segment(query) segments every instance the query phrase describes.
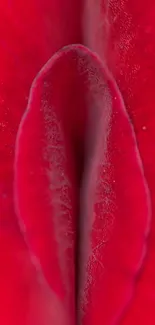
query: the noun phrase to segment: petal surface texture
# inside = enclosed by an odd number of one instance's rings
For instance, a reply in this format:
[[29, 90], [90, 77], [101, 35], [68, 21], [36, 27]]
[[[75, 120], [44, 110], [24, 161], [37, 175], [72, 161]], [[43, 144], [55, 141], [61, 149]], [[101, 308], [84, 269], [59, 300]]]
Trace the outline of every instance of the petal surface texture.
[[[19, 220], [24, 224], [27, 241], [31, 251], [36, 258], [36, 262], [50, 287], [58, 294], [69, 314], [74, 316], [73, 300], [75, 295], [74, 284], [75, 276], [78, 282], [78, 319], [81, 324], [115, 324], [130, 301], [133, 294], [135, 279], [141, 267], [146, 248], [146, 241], [149, 229], [150, 215], [149, 193], [145, 179], [132, 125], [125, 109], [118, 87], [106, 67], [93, 52], [80, 45], [75, 45], [64, 48], [53, 56], [43, 68], [34, 81], [32, 85], [28, 107], [22, 120], [17, 138], [15, 168], [15, 198]], [[74, 258], [76, 243], [75, 228], [76, 222], [80, 222], [80, 231], [78, 267], [78, 273], [75, 274], [75, 263]], [[76, 213], [79, 202], [81, 200], [80, 215], [80, 220]], [[82, 191], [77, 190], [82, 182]]]

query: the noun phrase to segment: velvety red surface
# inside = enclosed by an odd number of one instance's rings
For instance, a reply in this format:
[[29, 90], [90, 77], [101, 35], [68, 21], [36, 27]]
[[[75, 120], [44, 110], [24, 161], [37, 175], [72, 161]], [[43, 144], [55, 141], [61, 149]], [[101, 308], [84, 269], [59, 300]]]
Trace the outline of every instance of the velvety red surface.
[[[95, 37], [96, 45], [90, 36], [89, 47], [94, 48], [98, 47], [98, 51], [102, 57], [106, 61], [110, 68], [118, 85], [123, 97], [127, 111], [128, 111], [134, 127], [138, 144], [139, 151], [142, 159], [144, 171], [149, 188], [151, 197], [152, 215], [146, 255], [141, 271], [136, 281], [135, 290], [130, 306], [122, 319], [122, 324], [155, 324], [154, 308], [155, 298], [154, 294], [155, 290], [154, 268], [155, 264], [155, 229], [154, 216], [155, 188], [154, 177], [155, 173], [154, 164], [155, 155], [154, 138], [154, 107], [155, 103], [154, 90], [155, 83], [154, 79], [155, 65], [154, 57], [155, 45], [155, 5], [153, 1], [148, 1], [147, 5], [143, 2], [136, 2], [132, 1], [110, 1], [110, 6], [104, 6], [104, 10], [105, 20], [107, 28], [105, 42], [99, 42], [99, 38], [105, 31], [101, 24], [93, 30], [100, 30], [99, 37]], [[97, 18], [96, 21], [101, 22]], [[90, 34], [93, 34], [91, 29]]]
[[147, 4], [126, 0], [112, 0], [108, 2], [91, 0], [78, 2], [66, 1], [28, 1], [24, 4], [17, 0], [10, 2], [2, 0], [0, 4], [0, 262], [0, 323], [9, 325], [80, 324], [92, 324], [153, 325], [155, 321], [154, 305], [155, 301], [155, 293], [154, 201], [155, 188], [154, 181], [154, 96], [155, 4], [150, 0]]

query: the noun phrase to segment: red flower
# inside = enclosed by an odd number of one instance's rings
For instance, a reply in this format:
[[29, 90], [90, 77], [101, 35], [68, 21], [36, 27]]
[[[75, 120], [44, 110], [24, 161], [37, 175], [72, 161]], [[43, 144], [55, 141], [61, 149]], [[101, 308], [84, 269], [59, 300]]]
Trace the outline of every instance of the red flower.
[[[0, 153], [2, 158], [0, 168], [0, 201], [1, 207], [0, 228], [1, 266], [0, 289], [2, 310], [0, 314], [0, 322], [6, 324], [44, 325], [48, 323], [62, 325], [79, 323], [88, 325], [135, 324], [154, 324], [154, 277], [153, 273], [154, 255], [153, 188], [153, 136], [152, 130], [154, 53], [154, 19], [153, 10], [155, 5], [150, 3], [147, 9], [140, 3], [137, 8], [132, 0], [114, 1], [102, 6], [91, 0], [81, 3], [57, 1], [32, 1], [23, 5], [14, 0], [12, 4], [1, 3], [0, 72]], [[146, 298], [150, 305], [145, 308]], [[71, 45], [77, 42], [84, 45]]]

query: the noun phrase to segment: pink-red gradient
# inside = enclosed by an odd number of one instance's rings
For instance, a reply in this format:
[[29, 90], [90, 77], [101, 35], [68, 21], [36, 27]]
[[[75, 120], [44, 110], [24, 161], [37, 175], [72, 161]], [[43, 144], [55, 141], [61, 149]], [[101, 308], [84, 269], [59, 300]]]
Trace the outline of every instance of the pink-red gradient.
[[153, 0], [144, 1], [122, 0], [45, 0], [11, 1], [1, 0], [0, 5], [0, 324], [9, 325], [134, 325], [155, 325], [155, 222], [154, 218], [155, 200], [155, 129], [154, 125], [155, 87], [155, 4]]

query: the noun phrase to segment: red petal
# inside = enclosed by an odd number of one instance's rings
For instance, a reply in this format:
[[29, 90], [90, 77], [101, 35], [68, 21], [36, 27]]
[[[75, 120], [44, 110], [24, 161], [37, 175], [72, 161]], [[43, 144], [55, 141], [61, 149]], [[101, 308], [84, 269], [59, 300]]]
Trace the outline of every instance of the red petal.
[[102, 65], [97, 58], [89, 52], [91, 58], [90, 63], [86, 70], [91, 71], [91, 79], [90, 108], [93, 119], [91, 133], [92, 143], [88, 137], [87, 162], [84, 179], [82, 196], [81, 247], [81, 256], [79, 261], [81, 270], [80, 304], [82, 302], [83, 324], [114, 324], [120, 318], [123, 311], [131, 299], [137, 274], [139, 272], [146, 249], [146, 240], [149, 228], [150, 216], [150, 208], [149, 193], [143, 171], [141, 160], [138, 151], [134, 133], [131, 123], [127, 114], [119, 91], [113, 79], [107, 70], [106, 66]]
[[[15, 143], [16, 135], [21, 117], [25, 110], [27, 103], [29, 91], [32, 81], [38, 71], [47, 60], [54, 52], [67, 43], [75, 42], [79, 42], [81, 37], [79, 28], [80, 2], [76, 1], [74, 8], [71, 1], [66, 3], [63, 1], [34, 0], [24, 3], [19, 0], [8, 1], [2, 0], [0, 3], [0, 106], [0, 248], [0, 261], [1, 265], [0, 290], [1, 309], [0, 316], [0, 324], [28, 324], [28, 319], [24, 316], [29, 314], [29, 301], [31, 293], [35, 291], [35, 284], [38, 291], [35, 271], [32, 271], [30, 256], [21, 234], [14, 210], [13, 193], [13, 167]], [[33, 317], [39, 314], [38, 310], [41, 310], [40, 305], [36, 303], [37, 308], [31, 307], [34, 313]], [[39, 320], [35, 322], [40, 325]], [[42, 319], [43, 324], [46, 319]]]
[[98, 52], [107, 63], [114, 76], [119, 86], [135, 130], [138, 145], [144, 168], [144, 172], [149, 186], [152, 204], [152, 221], [150, 227], [150, 235], [148, 241], [147, 254], [142, 267], [141, 272], [137, 279], [131, 307], [127, 312], [127, 316], [122, 323], [126, 325], [140, 324], [145, 325], [147, 324], [152, 325], [155, 323], [155, 311], [154, 313], [155, 298], [154, 294], [155, 288], [155, 255], [154, 251], [155, 245], [155, 224], [154, 220], [155, 198], [155, 184], [154, 180], [155, 170], [155, 150], [154, 141], [155, 135], [154, 126], [155, 122], [154, 115], [155, 97], [154, 95], [155, 81], [154, 77], [155, 73], [155, 62], [154, 58], [155, 48], [155, 6], [154, 1], [143, 2], [130, 0], [113, 0], [109, 2], [102, 0], [98, 6], [94, 0], [88, 0], [84, 20], [87, 33], [85, 35], [85, 43]]

